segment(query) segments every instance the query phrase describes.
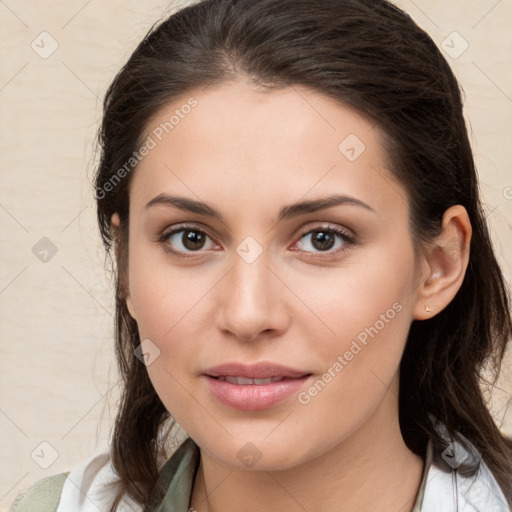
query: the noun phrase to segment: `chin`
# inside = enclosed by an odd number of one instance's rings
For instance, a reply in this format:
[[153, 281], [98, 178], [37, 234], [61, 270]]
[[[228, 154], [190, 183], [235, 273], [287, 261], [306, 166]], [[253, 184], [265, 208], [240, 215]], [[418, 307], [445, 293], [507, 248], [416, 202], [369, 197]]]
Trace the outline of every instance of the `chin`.
[[[220, 464], [239, 470], [254, 471], [281, 471], [290, 469], [308, 461], [316, 456], [319, 450], [315, 449], [307, 439], [301, 440], [288, 438], [282, 439], [277, 436], [273, 439], [258, 437], [245, 436], [243, 441], [238, 438], [232, 438], [223, 444], [215, 443], [210, 446], [204, 445], [200, 447]], [[298, 451], [298, 446], [307, 447], [307, 451]], [[202, 442], [199, 438], [196, 443]]]

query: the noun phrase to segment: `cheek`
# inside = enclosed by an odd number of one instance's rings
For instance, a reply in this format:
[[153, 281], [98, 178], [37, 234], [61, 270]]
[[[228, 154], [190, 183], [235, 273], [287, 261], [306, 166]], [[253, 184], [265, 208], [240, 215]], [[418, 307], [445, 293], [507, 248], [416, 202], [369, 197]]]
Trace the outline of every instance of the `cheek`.
[[310, 312], [302, 314], [301, 328], [309, 331], [311, 340], [321, 338], [325, 341], [310, 348], [312, 351], [332, 358], [332, 353], [341, 354], [348, 350], [354, 340], [360, 341], [363, 346], [371, 340], [378, 340], [385, 349], [396, 352], [393, 346], [402, 351], [411, 320], [412, 303], [414, 295], [412, 291], [412, 276], [414, 269], [414, 258], [412, 252], [392, 250], [388, 248], [387, 252], [380, 246], [358, 258], [353, 258], [343, 267], [329, 269], [325, 274], [311, 274], [295, 275], [293, 282], [290, 274], [288, 281], [294, 283], [294, 292], [309, 306]]
[[190, 267], [179, 267], [170, 262], [170, 258], [161, 247], [151, 246], [148, 242], [134, 237], [130, 253], [129, 274], [130, 292], [134, 305], [141, 337], [159, 340], [171, 339], [179, 329], [191, 330], [196, 323], [195, 318], [201, 310], [201, 301], [209, 285], [209, 273]]
[[[362, 417], [374, 408], [382, 400], [398, 369], [412, 319], [412, 274], [414, 266], [414, 255], [381, 250], [372, 257], [356, 263], [350, 268], [338, 269], [339, 278], [327, 277], [314, 289], [318, 292], [307, 295], [311, 309], [317, 312], [319, 317], [329, 328], [313, 332], [305, 321], [302, 327], [309, 330], [310, 352], [318, 358], [320, 379], [297, 399], [311, 410], [312, 416], [339, 415], [339, 421], [349, 411], [353, 418]], [[306, 294], [308, 280], [303, 279], [299, 293]], [[321, 325], [316, 319], [312, 324]], [[326, 404], [332, 404], [330, 408], [325, 408]]]
[[165, 406], [177, 419], [181, 417], [180, 411], [190, 407], [190, 396], [187, 392], [189, 375], [198, 350], [198, 340], [205, 338], [199, 332], [204, 318], [205, 292], [213, 285], [207, 286], [207, 276], [201, 276], [191, 268], [187, 270], [177, 268], [169, 264], [165, 255], [156, 250], [143, 249], [141, 244], [137, 244], [134, 237], [129, 270], [130, 291], [135, 309], [140, 340], [149, 340], [150, 351], [156, 355], [147, 366], [148, 375]]
[[[399, 391], [391, 387], [396, 377], [411, 321], [411, 310], [407, 299], [409, 288], [395, 279], [389, 284], [386, 277], [377, 282], [374, 276], [367, 274], [349, 293], [331, 288], [327, 290], [322, 299], [322, 316], [334, 332], [327, 337], [310, 337], [311, 343], [309, 349], [318, 362], [318, 376], [312, 384], [297, 396], [298, 406], [304, 417], [311, 418], [304, 423], [305, 436], [314, 436], [320, 421], [325, 434], [326, 446], [339, 435], [348, 436], [359, 428], [378, 409], [388, 393], [388, 399], [393, 398]], [[382, 285], [384, 291], [379, 290], [378, 285]], [[330, 294], [333, 301], [327, 300]]]

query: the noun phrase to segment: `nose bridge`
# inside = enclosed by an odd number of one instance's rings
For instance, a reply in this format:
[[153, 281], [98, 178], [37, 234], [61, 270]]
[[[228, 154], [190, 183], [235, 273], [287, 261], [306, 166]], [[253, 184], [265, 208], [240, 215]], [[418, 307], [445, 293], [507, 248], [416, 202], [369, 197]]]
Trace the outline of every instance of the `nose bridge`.
[[219, 312], [219, 328], [230, 331], [238, 337], [248, 339], [252, 339], [265, 330], [278, 330], [283, 328], [285, 320], [281, 294], [279, 292], [275, 277], [269, 267], [271, 263], [268, 257], [268, 251], [264, 251], [262, 247], [258, 249], [253, 240], [246, 240], [239, 245], [232, 258], [231, 264], [232, 266], [221, 292]]

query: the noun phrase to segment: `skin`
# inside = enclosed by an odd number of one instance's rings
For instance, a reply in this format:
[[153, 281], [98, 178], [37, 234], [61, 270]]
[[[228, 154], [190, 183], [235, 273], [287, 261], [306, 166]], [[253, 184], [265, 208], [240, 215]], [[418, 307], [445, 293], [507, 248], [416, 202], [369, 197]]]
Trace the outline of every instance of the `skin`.
[[[149, 338], [161, 352], [147, 368], [153, 385], [168, 410], [201, 449], [201, 461], [189, 505], [200, 512], [262, 511], [411, 511], [420, 485], [424, 461], [406, 447], [399, 428], [398, 403], [399, 364], [411, 322], [433, 316], [450, 302], [461, 285], [468, 261], [471, 227], [463, 206], [452, 207], [445, 213], [442, 230], [436, 242], [417, 259], [409, 226], [409, 209], [406, 191], [387, 168], [379, 128], [355, 111], [316, 92], [298, 87], [263, 93], [242, 79], [211, 88], [193, 91], [162, 109], [148, 127], [147, 135], [193, 95], [199, 103], [140, 163], [130, 184], [129, 249], [127, 306], [138, 324], [141, 340]], [[305, 404], [294, 395], [276, 406], [260, 411], [241, 411], [223, 405], [210, 392], [201, 374], [211, 366], [235, 360], [247, 363], [269, 360], [314, 374], [311, 381], [317, 381], [351, 346], [352, 341], [397, 303], [402, 307], [318, 394]], [[335, 192], [363, 201], [369, 208], [347, 203], [277, 222], [279, 209], [294, 202], [324, 197]], [[161, 204], [145, 208], [146, 203], [163, 192], [208, 203], [222, 214], [224, 221]], [[185, 222], [208, 234], [202, 249], [183, 245], [181, 233], [161, 243], [158, 235]], [[354, 245], [335, 234], [334, 246], [326, 251], [314, 245], [314, 229], [321, 231], [326, 224], [343, 230], [355, 238]], [[337, 148], [349, 134], [355, 134], [367, 148], [352, 162]], [[239, 255], [236, 248], [250, 235], [264, 251], [250, 264]], [[262, 457], [249, 469], [236, 454], [250, 441]], [[165, 251], [165, 246], [187, 254], [185, 258]], [[119, 226], [119, 217], [112, 216], [113, 227]], [[308, 391], [311, 380], [300, 391]]]

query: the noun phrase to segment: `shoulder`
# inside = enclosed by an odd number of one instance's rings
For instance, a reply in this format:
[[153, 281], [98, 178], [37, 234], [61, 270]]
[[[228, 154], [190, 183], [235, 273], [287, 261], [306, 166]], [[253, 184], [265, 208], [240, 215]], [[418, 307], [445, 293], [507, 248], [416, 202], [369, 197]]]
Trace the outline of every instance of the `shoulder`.
[[506, 499], [498, 483], [475, 446], [461, 433], [457, 432], [457, 439], [452, 438], [448, 433], [444, 424], [438, 421], [435, 425], [437, 431], [446, 442], [446, 447], [438, 446], [433, 446], [432, 439], [429, 443], [430, 455], [427, 455], [426, 466], [425, 484], [420, 491], [420, 507], [414, 510], [425, 512], [450, 512], [460, 510], [503, 512], [512, 512], [512, 508]]
[[[17, 496], [8, 512], [91, 512], [110, 512], [112, 506], [121, 489], [121, 480], [113, 465], [109, 450], [98, 452], [69, 471], [47, 477], [36, 482]], [[183, 466], [188, 466], [190, 455], [190, 439], [189, 442], [174, 448], [172, 458], [167, 452], [159, 453], [157, 463], [160, 470], [165, 467], [165, 476], [172, 480], [175, 476], [182, 476]], [[115, 510], [135, 512], [142, 512], [142, 507], [124, 493]]]
[[55, 512], [58, 506], [63, 486], [69, 472], [58, 474], [44, 478], [36, 482], [24, 492], [19, 494], [9, 510], [9, 512]]
[[[95, 505], [94, 512], [109, 512], [119, 489], [119, 478], [112, 466], [109, 452], [100, 452], [72, 468], [70, 472], [65, 472], [41, 479], [16, 498], [8, 512], [87, 512], [91, 510], [91, 503]], [[138, 512], [138, 509], [134, 508], [134, 512]]]

